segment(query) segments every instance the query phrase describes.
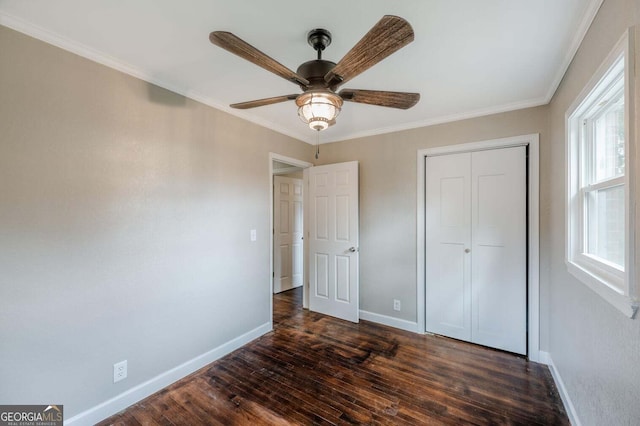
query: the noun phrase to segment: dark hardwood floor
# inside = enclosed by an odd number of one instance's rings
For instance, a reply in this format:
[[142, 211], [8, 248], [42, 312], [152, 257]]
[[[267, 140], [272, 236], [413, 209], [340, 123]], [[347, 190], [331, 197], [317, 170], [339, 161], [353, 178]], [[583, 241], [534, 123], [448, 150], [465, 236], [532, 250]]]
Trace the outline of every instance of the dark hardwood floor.
[[402, 425], [432, 424], [521, 425], [569, 425], [568, 419], [547, 367], [510, 354], [436, 336], [422, 336], [365, 321], [354, 324], [301, 309], [301, 288], [274, 296], [274, 331], [256, 340], [105, 421], [99, 425], [212, 425], [369, 424]]

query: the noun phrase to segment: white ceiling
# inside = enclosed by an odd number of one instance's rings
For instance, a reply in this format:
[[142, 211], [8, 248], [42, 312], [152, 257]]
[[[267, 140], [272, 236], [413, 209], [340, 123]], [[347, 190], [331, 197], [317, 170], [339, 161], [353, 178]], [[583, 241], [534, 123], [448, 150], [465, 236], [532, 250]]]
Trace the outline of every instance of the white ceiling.
[[99, 62], [301, 140], [314, 143], [316, 134], [298, 119], [295, 104], [290, 102], [241, 111], [229, 108], [227, 104], [300, 92], [298, 87], [211, 44], [207, 37], [212, 30], [230, 31], [293, 70], [301, 63], [315, 58], [315, 53], [306, 41], [306, 33], [313, 28], [326, 28], [333, 34], [333, 41], [324, 54], [324, 58], [336, 62], [385, 14], [398, 15], [408, 20], [415, 30], [415, 41], [346, 84], [343, 88], [420, 92], [421, 100], [414, 108], [405, 111], [346, 102], [336, 124], [320, 135], [321, 143], [422, 126], [547, 103], [553, 94], [602, 0], [352, 0], [326, 0], [313, 2], [296, 0], [55, 0], [0, 0], [0, 23]]

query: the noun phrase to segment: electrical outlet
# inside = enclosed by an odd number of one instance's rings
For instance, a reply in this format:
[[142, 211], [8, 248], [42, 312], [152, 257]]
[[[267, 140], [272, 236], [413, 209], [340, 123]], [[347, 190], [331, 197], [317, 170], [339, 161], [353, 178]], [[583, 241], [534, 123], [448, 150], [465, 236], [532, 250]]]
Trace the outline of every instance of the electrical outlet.
[[127, 376], [127, 360], [124, 360], [113, 365], [113, 382], [115, 383], [120, 381], [126, 378]]
[[393, 302], [393, 307], [394, 311], [401, 311], [401, 304], [400, 300], [396, 299], [394, 299]]

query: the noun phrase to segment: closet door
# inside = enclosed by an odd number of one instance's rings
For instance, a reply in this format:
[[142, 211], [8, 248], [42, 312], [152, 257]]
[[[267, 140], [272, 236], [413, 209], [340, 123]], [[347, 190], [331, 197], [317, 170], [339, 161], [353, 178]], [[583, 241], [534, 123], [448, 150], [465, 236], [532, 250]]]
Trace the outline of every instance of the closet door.
[[513, 147], [500, 149], [430, 157], [426, 158], [425, 206], [426, 254], [425, 265], [426, 331], [526, 355], [526, 147]]
[[425, 264], [426, 268], [426, 331], [468, 341], [471, 341], [471, 280], [470, 273], [471, 259], [468, 252], [471, 246], [471, 206], [470, 181], [471, 153], [464, 153], [426, 158], [426, 207], [425, 222], [426, 238]]
[[526, 237], [526, 147], [516, 147], [476, 152], [472, 153], [471, 199], [472, 237], [471, 257], [472, 297], [472, 342], [521, 354], [526, 354], [526, 292], [527, 288]]

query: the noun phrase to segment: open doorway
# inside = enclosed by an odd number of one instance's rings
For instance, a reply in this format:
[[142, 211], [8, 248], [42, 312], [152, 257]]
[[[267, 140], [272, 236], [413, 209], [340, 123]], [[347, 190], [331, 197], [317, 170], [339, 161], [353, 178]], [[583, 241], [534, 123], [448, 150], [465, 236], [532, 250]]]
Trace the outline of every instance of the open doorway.
[[[302, 286], [303, 280], [303, 249], [304, 245], [303, 230], [303, 181], [302, 170], [280, 173], [274, 168], [273, 183], [274, 192], [273, 207], [273, 293], [277, 294]], [[274, 161], [274, 167], [282, 163]]]
[[313, 164], [272, 153], [269, 158], [271, 195], [270, 200], [270, 211], [272, 231], [270, 245], [270, 258], [271, 272], [270, 276], [271, 306], [271, 317], [274, 325], [300, 311], [303, 307], [305, 288], [306, 251], [304, 241], [305, 196], [303, 170]]

